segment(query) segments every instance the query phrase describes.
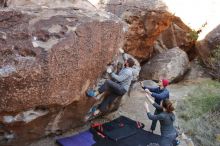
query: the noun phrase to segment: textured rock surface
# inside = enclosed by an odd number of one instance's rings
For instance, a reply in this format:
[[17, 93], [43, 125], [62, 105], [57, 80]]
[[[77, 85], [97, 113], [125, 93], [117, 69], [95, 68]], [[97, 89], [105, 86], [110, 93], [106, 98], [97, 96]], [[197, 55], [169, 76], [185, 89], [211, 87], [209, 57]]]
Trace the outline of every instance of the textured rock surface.
[[205, 39], [199, 42], [198, 42], [197, 46], [197, 50], [199, 54], [204, 61], [209, 58], [211, 51], [215, 49], [216, 47], [220, 45], [220, 25], [219, 25], [205, 37]]
[[160, 0], [139, 0], [135, 1], [129, 0], [104, 0], [99, 2], [96, 7], [112, 13], [118, 16], [127, 23], [129, 24], [129, 27], [126, 36], [124, 48], [127, 52], [139, 59], [139, 61], [144, 61], [148, 60], [152, 56], [171, 48], [178, 47], [186, 51], [190, 58], [195, 57], [195, 40], [192, 40], [190, 36], [191, 29], [184, 24], [181, 19], [168, 12], [168, 8], [164, 2]]
[[[50, 134], [59, 133], [73, 127], [83, 124], [82, 120], [85, 114], [94, 102], [90, 99], [86, 98], [84, 94], [86, 89], [92, 86], [105, 70], [105, 66], [113, 59], [119, 47], [122, 47], [123, 41], [125, 41], [124, 49], [129, 53], [141, 60], [146, 60], [150, 58], [154, 52], [155, 41], [162, 33], [167, 31], [169, 37], [170, 28], [176, 26], [172, 23], [176, 19], [172, 14], [168, 13], [166, 5], [160, 0], [100, 0], [97, 5], [86, 0], [5, 0], [0, 2], [0, 7], [9, 6], [4, 10], [0, 9], [0, 104], [0, 123], [4, 123], [4, 128], [0, 127], [0, 145], [5, 143], [1, 141], [1, 134], [16, 138], [8, 144], [17, 145], [26, 145], [31, 141]], [[120, 17], [127, 23], [129, 27], [124, 27], [120, 19], [108, 13], [99, 11], [98, 8], [115, 14]], [[169, 46], [169, 42], [165, 41], [166, 32], [163, 36], [163, 43]], [[175, 43], [182, 45], [178, 40], [178, 36], [174, 36]], [[175, 33], [180, 29], [175, 27], [175, 31], [171, 33]], [[127, 33], [125, 39], [123, 37], [125, 31]], [[174, 64], [168, 64], [168, 68]], [[181, 30], [178, 34], [182, 35]]]
[[219, 25], [205, 37], [205, 39], [197, 43], [197, 50], [201, 59], [206, 66], [208, 67], [208, 71], [213, 77], [214, 78], [220, 80], [220, 25]]
[[157, 10], [161, 11], [167, 10], [167, 6], [165, 4], [162, 0], [134, 0], [136, 1], [130, 0], [104, 0], [102, 4], [101, 0], [99, 3], [99, 8], [103, 8], [107, 11], [109, 11], [121, 17], [125, 11], [143, 10], [152, 10], [157, 11]]
[[42, 0], [38, 1], [28, 0], [10, 0], [7, 2], [9, 7], [21, 6], [40, 7], [48, 7], [52, 8], [59, 7], [72, 7], [88, 9], [92, 10], [99, 9], [112, 13], [118, 16], [130, 25], [127, 31], [124, 48], [128, 53], [136, 57], [141, 61], [146, 61], [152, 56], [167, 49], [170, 49], [174, 47], [178, 47], [186, 51], [189, 56], [190, 60], [194, 58], [196, 53], [194, 47], [195, 41], [191, 39], [189, 34], [190, 30], [179, 18], [174, 16], [166, 10], [168, 9], [165, 3], [161, 0], [139, 0], [135, 1], [131, 0], [98, 0], [94, 1], [90, 0], [67, 0], [63, 1], [59, 0]]
[[184, 77], [183, 81], [184, 80], [189, 80], [187, 81], [193, 80], [199, 78], [210, 78], [210, 77], [207, 72], [205, 68], [203, 67], [205, 66], [202, 66], [200, 61], [198, 59], [194, 59], [194, 60], [190, 62], [190, 68], [189, 70]]
[[187, 54], [182, 50], [178, 48], [175, 48], [171, 49], [166, 52], [159, 54], [154, 57], [142, 67], [140, 74], [140, 78], [143, 79], [149, 79], [158, 80], [160, 76], [161, 77], [166, 78], [172, 82], [173, 81], [175, 81], [182, 77], [187, 70], [188, 69], [189, 61]]
[[165, 31], [161, 33], [159, 37], [155, 43], [154, 48], [155, 52], [157, 52], [161, 53], [166, 50], [169, 49], [171, 49], [175, 47], [178, 47], [183, 50], [187, 53], [191, 61], [196, 55], [197, 57], [195, 46], [195, 41], [197, 41], [193, 39], [191, 35], [192, 31], [187, 25], [185, 25], [179, 17], [174, 17], [170, 26]]
[[116, 15], [120, 17], [127, 23], [128, 23], [129, 27], [127, 31], [124, 48], [128, 53], [134, 56], [141, 61], [148, 59], [149, 59], [153, 52], [153, 48], [154, 42], [160, 34], [162, 32], [167, 29], [170, 25], [172, 21], [173, 17], [170, 13], [166, 11], [167, 7], [166, 6], [162, 1], [158, 0], [154, 1], [150, 0], [142, 1], [144, 0], [133, 1], [129, 0], [121, 1], [114, 0], [110, 0], [105, 3], [105, 7], [103, 6], [106, 11], [111, 12]]
[[27, 7], [27, 6], [32, 8], [35, 7], [52, 8], [58, 8], [63, 7], [63, 8], [67, 7], [71, 7], [87, 9], [93, 10], [96, 9], [89, 1], [85, 0], [4, 0], [7, 2], [7, 6], [10, 7]]
[[[146, 13], [142, 10], [142, 14], [138, 12], [136, 13], [132, 13], [132, 17], [131, 15], [127, 17], [125, 21], [128, 22], [129, 26], [130, 26], [128, 31], [126, 35], [126, 38], [124, 47], [126, 51], [133, 55], [141, 61], [143, 61], [149, 59], [152, 55], [154, 50], [153, 47], [155, 41], [161, 32], [163, 31], [170, 25], [172, 17], [168, 12], [164, 12], [160, 11], [160, 12], [151, 11], [147, 11]], [[143, 16], [140, 15], [144, 14], [143, 15]]]
[[7, 5], [7, 0], [1, 0], [0, 3], [0, 9], [2, 7], [6, 7]]
[[94, 85], [97, 79], [105, 69], [106, 65], [110, 62], [117, 52], [118, 48], [122, 46], [123, 40], [123, 25], [119, 19], [107, 13], [67, 8], [63, 9], [32, 9], [31, 10], [23, 9], [21, 11], [5, 10], [1, 10], [0, 15], [0, 96], [0, 121], [4, 122], [2, 116], [7, 115], [16, 116], [18, 112], [27, 111], [31, 109], [35, 110], [40, 109], [49, 113], [29, 123], [25, 123], [21, 121], [4, 125], [15, 134], [16, 141], [11, 141], [19, 145], [25, 145], [30, 141], [51, 133], [64, 130], [82, 124], [82, 120], [84, 115], [88, 110], [93, 101], [85, 97], [85, 92], [89, 86]]

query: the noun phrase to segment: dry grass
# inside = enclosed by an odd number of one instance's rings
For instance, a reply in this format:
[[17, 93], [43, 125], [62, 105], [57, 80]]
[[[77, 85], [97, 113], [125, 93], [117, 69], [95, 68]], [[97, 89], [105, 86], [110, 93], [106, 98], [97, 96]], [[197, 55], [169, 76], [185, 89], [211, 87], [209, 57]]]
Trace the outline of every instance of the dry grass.
[[220, 83], [215, 81], [205, 81], [207, 82], [203, 82], [194, 90], [181, 102], [178, 104], [176, 112], [178, 114], [180, 127], [181, 127], [186, 134], [192, 138], [196, 145], [203, 146], [215, 146], [220, 145], [220, 142], [218, 141], [216, 136], [220, 133]]

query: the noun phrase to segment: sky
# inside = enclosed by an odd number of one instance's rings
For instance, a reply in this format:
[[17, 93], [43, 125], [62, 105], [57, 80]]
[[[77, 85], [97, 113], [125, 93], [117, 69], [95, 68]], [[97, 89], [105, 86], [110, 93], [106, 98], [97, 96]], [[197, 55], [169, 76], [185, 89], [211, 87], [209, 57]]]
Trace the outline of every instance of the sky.
[[163, 0], [168, 6], [168, 7], [172, 13], [175, 13], [175, 15], [180, 17], [184, 22], [186, 24], [192, 28], [193, 29], [198, 30], [203, 24], [207, 22], [207, 24], [205, 28], [203, 28], [202, 32], [199, 36], [199, 39], [203, 39], [207, 33], [214, 29], [216, 27], [220, 24], [220, 0]]

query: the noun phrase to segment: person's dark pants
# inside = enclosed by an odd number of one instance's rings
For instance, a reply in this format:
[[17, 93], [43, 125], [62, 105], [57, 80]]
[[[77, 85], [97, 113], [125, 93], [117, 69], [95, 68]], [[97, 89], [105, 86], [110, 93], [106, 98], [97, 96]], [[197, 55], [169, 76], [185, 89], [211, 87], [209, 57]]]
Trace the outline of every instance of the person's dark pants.
[[[152, 120], [151, 129], [153, 132], [156, 128], [157, 120]], [[162, 113], [156, 109], [154, 113], [154, 115], [159, 115], [157, 114]]]
[[125, 91], [124, 87], [121, 86], [117, 83], [110, 80], [106, 80], [105, 82], [98, 90], [100, 94], [106, 91], [110, 92], [109, 93], [109, 96], [104, 99], [99, 106], [98, 109], [102, 112], [106, 110], [107, 106], [111, 104], [117, 97], [122, 96], [126, 93], [126, 89]]

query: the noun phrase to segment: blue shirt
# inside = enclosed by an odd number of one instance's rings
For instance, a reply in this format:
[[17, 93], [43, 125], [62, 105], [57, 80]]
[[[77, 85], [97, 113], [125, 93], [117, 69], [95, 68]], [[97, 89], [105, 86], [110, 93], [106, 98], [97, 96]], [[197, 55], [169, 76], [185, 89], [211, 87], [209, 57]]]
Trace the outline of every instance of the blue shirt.
[[160, 105], [161, 101], [165, 99], [169, 99], [169, 92], [166, 88], [160, 89], [160, 87], [143, 87], [143, 89], [148, 89], [152, 92], [151, 96], [155, 98], [155, 102]]

